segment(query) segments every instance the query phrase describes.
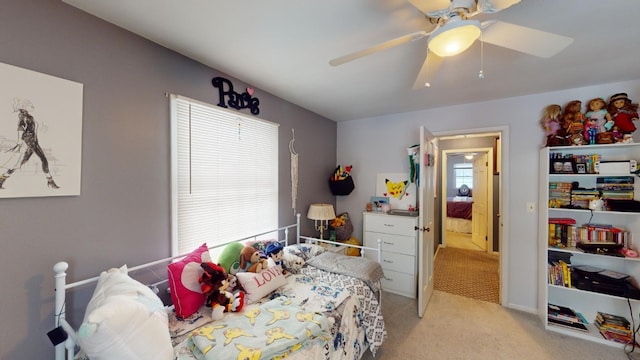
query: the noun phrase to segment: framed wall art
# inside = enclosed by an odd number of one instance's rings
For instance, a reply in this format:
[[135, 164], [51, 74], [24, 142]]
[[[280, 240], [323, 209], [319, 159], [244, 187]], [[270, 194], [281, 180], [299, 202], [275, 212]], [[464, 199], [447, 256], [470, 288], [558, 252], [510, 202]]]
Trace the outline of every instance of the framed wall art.
[[81, 181], [82, 121], [83, 84], [10, 65], [0, 63], [0, 113], [2, 117], [0, 124], [0, 198], [60, 196], [80, 195]]

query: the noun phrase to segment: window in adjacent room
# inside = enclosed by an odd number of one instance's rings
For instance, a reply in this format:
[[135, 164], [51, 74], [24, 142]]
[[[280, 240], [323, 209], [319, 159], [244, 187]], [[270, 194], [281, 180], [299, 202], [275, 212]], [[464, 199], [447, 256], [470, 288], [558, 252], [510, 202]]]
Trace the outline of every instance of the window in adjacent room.
[[276, 228], [278, 224], [278, 125], [274, 123], [172, 94], [171, 99], [171, 148], [172, 238], [172, 255], [188, 253], [205, 242], [210, 246], [239, 239]]
[[469, 163], [454, 163], [454, 169], [455, 185], [456, 189], [460, 188], [464, 183], [471, 189], [473, 185], [473, 164]]

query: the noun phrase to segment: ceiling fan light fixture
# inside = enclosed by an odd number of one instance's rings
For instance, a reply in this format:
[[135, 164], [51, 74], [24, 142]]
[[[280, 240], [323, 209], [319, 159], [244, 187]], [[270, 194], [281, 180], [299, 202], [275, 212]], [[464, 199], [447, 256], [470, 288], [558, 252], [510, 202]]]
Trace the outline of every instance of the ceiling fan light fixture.
[[429, 39], [428, 46], [429, 50], [441, 57], [453, 56], [461, 53], [468, 49], [473, 43], [480, 36], [481, 32], [480, 22], [475, 20], [459, 20], [457, 21], [450, 21], [432, 33]]

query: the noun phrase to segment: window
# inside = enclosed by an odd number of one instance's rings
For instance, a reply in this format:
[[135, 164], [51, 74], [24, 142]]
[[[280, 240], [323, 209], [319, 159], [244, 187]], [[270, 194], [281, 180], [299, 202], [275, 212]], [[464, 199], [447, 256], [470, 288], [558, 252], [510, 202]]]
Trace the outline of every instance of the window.
[[171, 152], [172, 230], [172, 255], [188, 253], [206, 241], [208, 246], [231, 241], [273, 229], [278, 226], [278, 125], [273, 123], [172, 94], [171, 99], [171, 126], [172, 148]]
[[470, 163], [454, 163], [454, 168], [455, 186], [457, 190], [461, 185], [466, 184], [469, 188], [473, 188], [473, 165]]

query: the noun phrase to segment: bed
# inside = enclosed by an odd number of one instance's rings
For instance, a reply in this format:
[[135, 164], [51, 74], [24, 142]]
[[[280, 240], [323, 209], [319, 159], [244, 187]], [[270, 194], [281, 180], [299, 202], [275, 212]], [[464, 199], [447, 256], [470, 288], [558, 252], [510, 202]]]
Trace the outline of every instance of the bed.
[[447, 204], [446, 229], [448, 231], [462, 233], [472, 233], [472, 214], [473, 198], [466, 196], [456, 196], [454, 197], [447, 197]]
[[[226, 243], [219, 259], [222, 266], [225, 251], [240, 244], [257, 247], [277, 241], [283, 244], [283, 265], [270, 263], [266, 270], [256, 273], [237, 272], [236, 279], [243, 287], [245, 304], [238, 312], [225, 312], [222, 319], [211, 320], [211, 307], [200, 305], [188, 316], [177, 316], [185, 313], [187, 298], [163, 302], [157, 294], [162, 283], [192, 279], [194, 266], [192, 256], [203, 260], [207, 254], [201, 247], [186, 255], [155, 261], [131, 268], [124, 265], [101, 272], [99, 276], [67, 283], [66, 275], [69, 265], [65, 262], [55, 263], [55, 335], [49, 337], [59, 339], [55, 349], [55, 359], [174, 359], [178, 360], [207, 359], [360, 359], [368, 348], [374, 356], [386, 337], [386, 331], [381, 311], [381, 296], [380, 279], [384, 276], [379, 263], [362, 257], [347, 256], [330, 251], [332, 246], [345, 244], [300, 236], [298, 214], [296, 223], [270, 232], [278, 234], [278, 240], [261, 239], [257, 236]], [[84, 319], [76, 328], [68, 321], [65, 310], [70, 292], [95, 283], [91, 298], [84, 309]], [[165, 264], [184, 264], [178, 277], [168, 267], [168, 279], [144, 284], [128, 274]], [[378, 249], [348, 244], [363, 253], [371, 251], [381, 254], [379, 241]], [[295, 238], [290, 240], [290, 232], [295, 232]], [[171, 296], [178, 294], [173, 286]]]

